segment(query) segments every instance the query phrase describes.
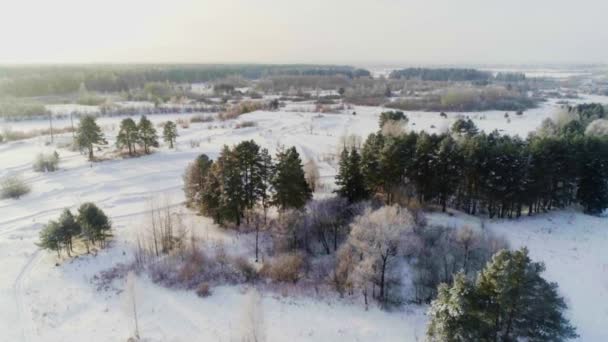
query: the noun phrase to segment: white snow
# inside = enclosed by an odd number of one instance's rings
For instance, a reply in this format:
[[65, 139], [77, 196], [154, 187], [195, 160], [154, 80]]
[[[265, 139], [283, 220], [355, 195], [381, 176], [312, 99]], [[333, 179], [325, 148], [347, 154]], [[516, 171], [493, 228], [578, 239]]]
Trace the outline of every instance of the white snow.
[[[343, 114], [321, 114], [306, 112], [256, 112], [244, 115], [234, 121], [191, 124], [189, 129], [179, 129], [177, 149], [160, 148], [156, 153], [145, 157], [90, 163], [80, 154], [46, 144], [48, 136], [0, 145], [0, 177], [10, 174], [21, 174], [32, 187], [32, 192], [18, 200], [0, 200], [0, 325], [3, 341], [125, 341], [130, 334], [130, 319], [124, 308], [124, 297], [111, 291], [98, 291], [91, 279], [101, 271], [130, 260], [134, 233], [142, 224], [147, 202], [151, 196], [168, 196], [175, 207], [191, 219], [191, 228], [204, 236], [212, 236], [235, 246], [246, 246], [248, 241], [214, 227], [207, 219], [195, 217], [179, 204], [183, 201], [182, 176], [185, 166], [201, 153], [216, 157], [224, 144], [231, 145], [250, 138], [274, 152], [279, 145], [296, 145], [304, 160], [315, 158], [320, 168], [323, 182], [332, 185], [336, 163], [326, 156], [337, 152], [340, 136], [357, 134], [363, 137], [376, 130], [380, 108], [358, 107]], [[559, 283], [560, 290], [571, 308], [567, 313], [578, 328], [582, 341], [603, 341], [608, 339], [608, 255], [608, 218], [591, 217], [572, 211], [562, 211], [518, 220], [486, 222], [486, 227], [506, 237], [513, 247], [528, 246], [532, 257], [547, 264], [546, 278]], [[334, 296], [323, 298], [304, 297], [293, 288], [284, 295], [272, 292], [263, 292], [262, 307], [265, 318], [268, 341], [417, 341], [424, 340], [426, 307], [413, 305], [389, 312], [372, 307], [366, 312], [361, 301], [342, 300]], [[246, 296], [244, 286], [227, 286], [214, 288], [211, 297], [200, 299], [192, 292], [165, 289], [142, 277], [138, 277], [138, 290], [141, 334], [153, 341], [230, 341], [235, 339]], [[112, 218], [115, 236], [113, 246], [95, 256], [84, 256], [63, 262], [56, 268], [56, 255], [38, 249], [35, 243], [41, 228], [50, 219], [55, 219], [63, 208], [74, 208], [86, 201], [94, 201]], [[502, 111], [470, 115], [483, 130], [500, 128], [509, 133], [524, 136], [552, 112], [554, 104], [549, 103], [538, 109], [528, 111], [520, 118], [510, 114], [512, 122], [507, 124]], [[440, 118], [437, 113], [408, 113], [411, 129], [438, 130], [455, 119], [456, 114], [448, 113], [448, 119]], [[57, 149], [61, 157], [61, 171], [41, 175], [30, 170], [36, 153]], [[462, 215], [450, 216], [431, 213], [430, 220], [456, 226], [467, 222], [480, 223], [479, 219]], [[98, 119], [112, 145], [120, 117]], [[13, 128], [46, 127], [45, 121], [15, 123]], [[188, 115], [150, 115], [155, 123]], [[257, 127], [234, 129], [235, 122], [256, 121]], [[192, 141], [201, 143], [199, 147], [192, 147]], [[125, 284], [116, 282], [120, 290]], [[59, 141], [69, 140], [68, 134]]]

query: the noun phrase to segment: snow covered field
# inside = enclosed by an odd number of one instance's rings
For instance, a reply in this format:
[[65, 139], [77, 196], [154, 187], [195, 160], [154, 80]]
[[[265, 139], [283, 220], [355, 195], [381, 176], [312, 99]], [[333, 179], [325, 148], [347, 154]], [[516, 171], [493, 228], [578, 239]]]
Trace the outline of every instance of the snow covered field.
[[[236, 122], [255, 121], [257, 126], [235, 130], [233, 121], [191, 124], [189, 129], [179, 129], [177, 150], [161, 148], [154, 154], [139, 158], [90, 163], [80, 154], [57, 147], [61, 158], [60, 171], [46, 174], [34, 173], [31, 166], [36, 153], [57, 149], [42, 137], [0, 145], [0, 177], [10, 174], [21, 174], [32, 186], [31, 193], [18, 200], [0, 200], [0, 308], [0, 330], [4, 341], [125, 341], [130, 331], [130, 320], [124, 308], [125, 299], [114, 291], [98, 291], [92, 277], [120, 262], [128, 262], [135, 232], [143, 222], [149, 197], [168, 196], [175, 207], [188, 217], [191, 228], [201, 235], [246, 247], [250, 242], [216, 228], [206, 219], [194, 216], [180, 205], [183, 200], [182, 175], [186, 165], [202, 152], [215, 158], [224, 144], [231, 145], [250, 138], [273, 151], [280, 145], [295, 145], [304, 160], [315, 159], [320, 168], [322, 180], [331, 187], [337, 166], [327, 156], [338, 151], [341, 137], [349, 134], [366, 135], [377, 130], [379, 108], [355, 107], [356, 114], [321, 114], [306, 112], [256, 112], [240, 116]], [[486, 222], [486, 227], [507, 238], [513, 247], [528, 246], [533, 259], [544, 261], [547, 265], [546, 278], [559, 283], [560, 289], [571, 309], [567, 314], [578, 328], [581, 341], [608, 341], [608, 218], [589, 217], [576, 212], [563, 211], [518, 220]], [[409, 305], [397, 311], [387, 312], [375, 308], [365, 311], [362, 303], [345, 301], [334, 298], [309, 298], [288, 291], [287, 296], [263, 292], [262, 307], [269, 341], [415, 341], [424, 339], [426, 307]], [[153, 341], [232, 341], [237, 339], [246, 289], [242, 286], [214, 288], [211, 297], [200, 299], [192, 292], [169, 290], [157, 286], [139, 277], [137, 286], [140, 303], [140, 332]], [[95, 256], [84, 256], [63, 262], [60, 267], [55, 267], [56, 255], [38, 250], [36, 243], [39, 231], [48, 220], [56, 218], [63, 208], [74, 208], [86, 201], [95, 202], [112, 218], [115, 236], [113, 246]], [[497, 128], [507, 133], [524, 136], [552, 114], [556, 103], [550, 102], [519, 117], [511, 113], [511, 123], [504, 118], [504, 112], [475, 113], [470, 116], [480, 128], [488, 131]], [[457, 115], [451, 113], [445, 120], [436, 113], [408, 112], [410, 129], [436, 131], [449, 127]], [[480, 223], [478, 218], [432, 214], [430, 219], [457, 226], [465, 222]], [[121, 117], [98, 119], [112, 145]], [[16, 130], [47, 127], [45, 120], [10, 124]], [[155, 123], [188, 115], [150, 115]], [[125, 284], [115, 284], [119, 291]], [[608, 103], [606, 98], [593, 100]], [[69, 140], [68, 134], [58, 140]]]

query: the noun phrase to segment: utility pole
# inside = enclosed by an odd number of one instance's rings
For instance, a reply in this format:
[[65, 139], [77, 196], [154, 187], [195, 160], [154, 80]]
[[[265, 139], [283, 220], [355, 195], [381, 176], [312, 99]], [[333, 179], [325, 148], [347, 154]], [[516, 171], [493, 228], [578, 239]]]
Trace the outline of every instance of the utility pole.
[[53, 112], [49, 111], [49, 119], [50, 127], [51, 143], [55, 142], [54, 141], [53, 129], [52, 122], [52, 113]]

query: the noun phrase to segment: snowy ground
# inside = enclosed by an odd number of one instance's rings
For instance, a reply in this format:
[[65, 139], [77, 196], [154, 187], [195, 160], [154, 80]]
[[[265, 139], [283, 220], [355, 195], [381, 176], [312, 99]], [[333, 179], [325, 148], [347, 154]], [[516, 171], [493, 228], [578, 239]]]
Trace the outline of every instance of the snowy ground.
[[[32, 192], [19, 200], [0, 200], [0, 261], [3, 265], [0, 277], [0, 330], [5, 341], [125, 341], [129, 334], [129, 321], [122, 296], [110, 291], [98, 292], [91, 278], [101, 271], [121, 262], [128, 262], [135, 230], [140, 226], [150, 197], [168, 196], [177, 209], [183, 199], [181, 176], [187, 164], [201, 153], [207, 153], [214, 159], [224, 144], [232, 145], [249, 138], [274, 151], [278, 145], [295, 145], [306, 160], [314, 157], [321, 169], [322, 181], [331, 184], [335, 172], [335, 164], [328, 156], [338, 151], [340, 137], [350, 133], [364, 136], [376, 130], [380, 108], [356, 107], [357, 114], [319, 114], [306, 112], [256, 112], [241, 116], [237, 121], [256, 121], [257, 127], [234, 129], [234, 122], [197, 123], [179, 131], [177, 150], [160, 149], [157, 153], [139, 158], [107, 161], [90, 164], [83, 155], [60, 148], [61, 170], [50, 174], [33, 173], [30, 166], [37, 152], [54, 150], [56, 146], [46, 146], [44, 137], [0, 145], [0, 176], [19, 173], [32, 185]], [[548, 278], [557, 282], [571, 308], [568, 314], [577, 326], [583, 341], [608, 341], [608, 254], [604, 251], [608, 243], [608, 219], [590, 217], [573, 212], [557, 212], [519, 220], [487, 222], [486, 227], [507, 237], [513, 247], [528, 246], [534, 259], [546, 261]], [[362, 304], [330, 299], [307, 298], [288, 291], [287, 296], [270, 293], [263, 294], [262, 304], [269, 341], [414, 341], [424, 339], [426, 307], [408, 306], [395, 312], [386, 312], [373, 308], [366, 312]], [[237, 339], [242, 307], [246, 298], [243, 287], [217, 287], [210, 298], [200, 299], [194, 293], [161, 288], [144, 279], [138, 279], [142, 335], [157, 341], [229, 341]], [[115, 236], [113, 247], [94, 256], [81, 257], [54, 267], [57, 260], [53, 254], [39, 251], [35, 244], [39, 231], [48, 220], [56, 218], [64, 207], [74, 208], [85, 201], [93, 201], [109, 214], [114, 224]], [[507, 123], [503, 112], [487, 112], [484, 119], [475, 119], [482, 129], [500, 128], [510, 133], [524, 136], [552, 112], [552, 107], [529, 111]], [[437, 113], [408, 113], [411, 129], [438, 130], [455, 118], [441, 119]], [[227, 244], [248, 244], [234, 236], [220, 231], [205, 219], [193, 217], [191, 228], [201, 234], [222, 240]], [[458, 226], [464, 221], [478, 223], [477, 217], [433, 215], [431, 219]], [[104, 118], [99, 120], [112, 144], [120, 118]], [[156, 122], [187, 115], [169, 116], [153, 115], [152, 119]]]

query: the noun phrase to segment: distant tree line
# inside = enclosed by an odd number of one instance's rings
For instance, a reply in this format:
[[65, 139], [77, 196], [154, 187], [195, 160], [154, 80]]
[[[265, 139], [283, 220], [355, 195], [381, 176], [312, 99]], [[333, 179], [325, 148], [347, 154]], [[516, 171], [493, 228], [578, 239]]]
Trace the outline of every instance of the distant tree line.
[[[491, 217], [505, 218], [518, 217], [525, 213], [532, 214], [579, 203], [587, 213], [601, 213], [608, 205], [608, 136], [585, 135], [585, 124], [578, 119], [573, 119], [550, 134], [539, 133], [530, 135], [527, 139], [503, 135], [496, 131], [489, 133], [479, 132], [472, 121], [460, 119], [453, 126], [451, 132], [440, 134], [417, 133], [413, 132], [387, 135], [380, 132], [369, 135], [360, 151], [353, 148], [342, 153], [339, 173], [337, 177], [338, 193], [354, 202], [375, 194], [380, 195], [388, 204], [416, 199], [421, 203], [439, 204], [445, 212], [448, 206], [461, 209], [470, 214], [486, 213]], [[579, 118], [592, 117], [604, 118], [605, 113], [602, 106], [581, 106], [570, 110]]]
[[302, 208], [312, 196], [312, 191], [306, 180], [301, 159], [298, 153], [294, 147], [281, 149], [277, 153], [274, 162], [267, 149], [262, 148], [253, 141], [244, 141], [233, 147], [224, 146], [217, 160], [213, 161], [206, 155], [201, 155], [188, 167], [184, 176], [185, 192], [188, 204], [192, 207], [198, 208], [204, 214], [213, 218], [218, 224], [235, 223], [238, 227], [244, 219], [249, 223], [252, 211], [256, 208], [262, 208], [265, 215], [269, 206], [275, 206], [282, 211], [292, 208]]
[[277, 75], [344, 75], [348, 77], [366, 77], [370, 75], [369, 71], [348, 66], [316, 65], [214, 65], [117, 65], [65, 66], [60, 68], [47, 66], [6, 66], [0, 68], [0, 94], [25, 97], [67, 94], [77, 92], [83, 83], [89, 91], [106, 92], [119, 92], [142, 88], [148, 83], [161, 82], [186, 83], [206, 82], [231, 76], [239, 76], [249, 79], [258, 79], [266, 76]]
[[521, 73], [501, 72], [496, 74], [496, 77], [492, 72], [466, 68], [406, 68], [392, 71], [389, 75], [390, 78], [395, 79], [417, 79], [425, 81], [489, 81], [494, 80], [510, 82], [521, 81], [525, 80], [525, 74]]

